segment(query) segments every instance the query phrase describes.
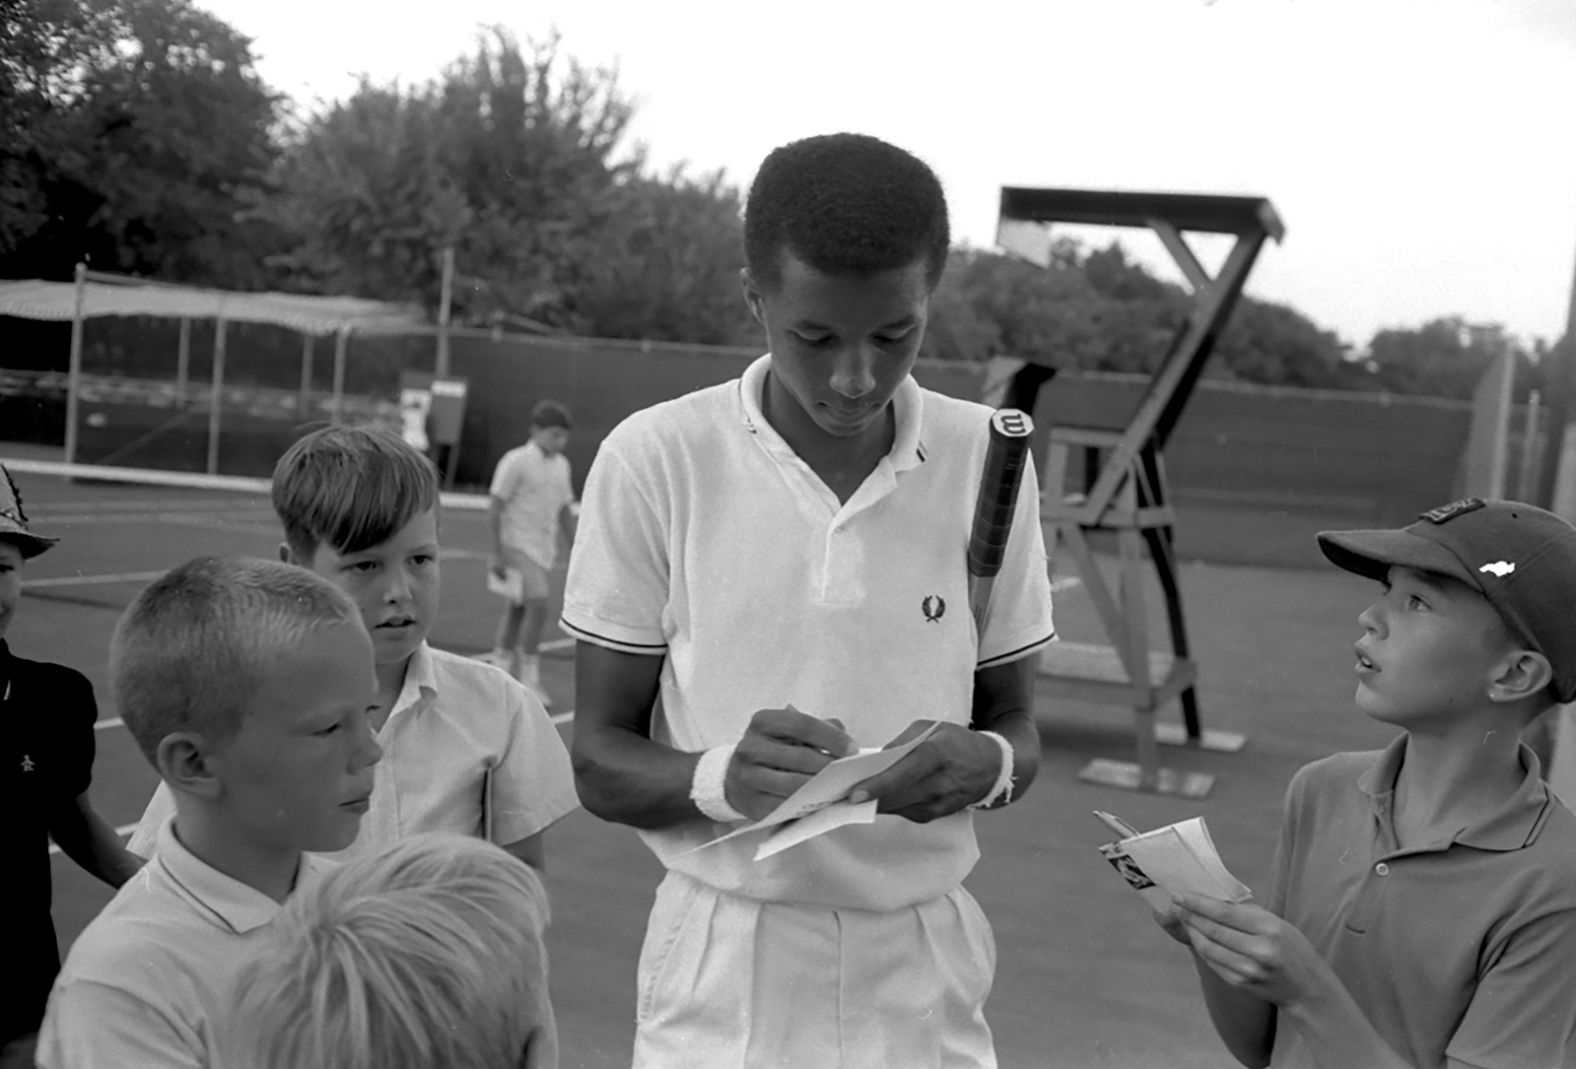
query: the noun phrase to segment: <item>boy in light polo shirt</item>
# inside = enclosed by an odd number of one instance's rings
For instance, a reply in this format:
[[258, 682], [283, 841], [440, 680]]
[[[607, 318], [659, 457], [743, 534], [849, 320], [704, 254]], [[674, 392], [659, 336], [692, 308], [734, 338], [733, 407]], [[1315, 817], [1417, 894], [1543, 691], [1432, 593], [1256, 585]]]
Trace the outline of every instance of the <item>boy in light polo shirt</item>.
[[1271, 890], [1264, 906], [1183, 896], [1176, 913], [1158, 917], [1172, 935], [1191, 946], [1209, 1012], [1226, 1046], [1247, 1066], [1521, 1069], [1576, 1066], [1576, 818], [1547, 790], [1537, 757], [1518, 738], [1534, 717], [1576, 696], [1576, 529], [1553, 514], [1521, 503], [1470, 499], [1431, 510], [1403, 530], [1324, 532], [1317, 540], [1334, 565], [1382, 583], [1381, 596], [1358, 617], [1356, 704], [1369, 716], [1402, 730], [1383, 751], [1339, 754], [1300, 769], [1290, 784]]
[[[438, 475], [431, 461], [392, 432], [380, 427], [330, 426], [302, 437], [281, 456], [273, 476], [272, 498], [286, 535], [280, 556], [320, 574], [352, 597], [372, 638], [378, 693], [371, 720], [384, 756], [376, 775], [371, 809], [355, 842], [340, 858], [370, 851], [419, 831], [447, 831], [487, 838], [541, 871], [545, 865], [544, 831], [577, 805], [566, 747], [540, 703], [506, 673], [466, 657], [431, 647], [425, 640], [437, 616], [440, 587]], [[169, 809], [167, 790], [153, 796], [129, 847], [146, 856]]]
[[145, 588], [125, 611], [111, 642], [111, 673], [117, 706], [127, 727], [175, 798], [176, 816], [161, 827], [157, 855], [127, 883], [76, 940], [51, 993], [36, 1056], [43, 1069], [128, 1069], [211, 1066], [219, 1059], [216, 1030], [230, 1010], [230, 986], [244, 951], [290, 896], [310, 889], [326, 864], [302, 852], [340, 850], [354, 840], [373, 788], [373, 767], [381, 754], [366, 721], [377, 694], [369, 638], [351, 599], [317, 576], [289, 564], [243, 558], [200, 558], [175, 568]]
[[[975, 813], [1019, 798], [1034, 778], [1040, 751], [1031, 706], [1034, 653], [1054, 637], [1035, 474], [1025, 473], [1003, 571], [981, 625], [970, 615], [965, 548], [988, 439], [989, 408], [923, 389], [910, 377], [950, 241], [945, 197], [933, 171], [909, 153], [871, 137], [843, 134], [801, 140], [772, 152], [753, 183], [746, 209], [744, 295], [772, 347], [737, 380], [637, 412], [607, 436], [590, 471], [566, 590], [563, 626], [577, 637], [575, 763], [583, 805], [602, 818], [634, 826], [668, 871], [656, 895], [638, 970], [636, 1066], [980, 1067], [996, 1064], [983, 1006], [996, 966], [991, 927], [961, 882], [976, 861]], [[928, 729], [935, 732], [887, 772], [854, 788], [880, 812], [756, 862], [762, 833], [712, 841], [770, 810], [834, 757]]]
[[547, 705], [551, 703], [541, 683], [538, 651], [546, 617], [550, 573], [557, 557], [560, 532], [571, 541], [574, 537], [575, 505], [570, 466], [565, 454], [572, 423], [568, 409], [555, 401], [541, 401], [532, 410], [529, 442], [506, 453], [498, 462], [490, 488], [489, 523], [493, 538], [491, 573], [500, 580], [512, 573], [519, 576], [521, 598], [507, 602], [499, 627], [494, 651], [482, 658], [512, 673]]

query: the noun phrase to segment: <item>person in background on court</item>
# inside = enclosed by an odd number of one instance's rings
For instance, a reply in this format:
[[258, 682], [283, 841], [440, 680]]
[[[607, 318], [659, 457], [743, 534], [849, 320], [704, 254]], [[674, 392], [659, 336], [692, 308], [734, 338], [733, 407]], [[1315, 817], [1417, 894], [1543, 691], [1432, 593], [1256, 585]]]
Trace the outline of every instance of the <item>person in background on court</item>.
[[1521, 503], [1467, 499], [1431, 510], [1403, 530], [1321, 532], [1319, 547], [1336, 566], [1381, 583], [1380, 595], [1358, 618], [1355, 702], [1366, 715], [1401, 730], [1383, 751], [1336, 754], [1300, 769], [1290, 783], [1269, 894], [1263, 906], [1182, 895], [1175, 910], [1155, 914], [1169, 935], [1191, 948], [1208, 1012], [1222, 1040], [1243, 1065], [1332, 1069], [1541, 1069], [1576, 1065], [1576, 818], [1547, 789], [1535, 754], [1519, 740], [1525, 726], [1553, 705], [1576, 696], [1576, 528], [1549, 512]]
[[0, 1069], [32, 1069], [34, 1046], [50, 989], [60, 967], [53, 917], [49, 840], [86, 871], [114, 887], [122, 886], [142, 865], [92, 807], [89, 797], [95, 742], [96, 702], [91, 684], [81, 673], [63, 665], [16, 657], [5, 638], [19, 611], [24, 563], [51, 548], [59, 539], [33, 534], [22, 506], [22, 497], [8, 471], [0, 465], [0, 800], [7, 865], [0, 910], [11, 930], [6, 971], [11, 983], [0, 1005]]
[[[545, 869], [545, 830], [578, 806], [567, 749], [543, 708], [520, 684], [497, 669], [428, 644], [440, 599], [440, 490], [435, 465], [391, 430], [382, 427], [333, 425], [303, 435], [275, 464], [271, 498], [285, 535], [280, 556], [327, 579], [354, 599], [372, 641], [379, 692], [369, 718], [385, 757], [377, 769], [371, 809], [354, 844], [338, 861], [422, 831], [448, 831], [487, 838], [540, 870]], [[170, 809], [170, 791], [161, 784], [148, 805], [128, 848], [149, 857]]]
[[[789, 1066], [934, 1068], [995, 1066], [994, 1044], [983, 1011], [997, 961], [991, 926], [961, 882], [976, 862], [975, 814], [1020, 798], [1035, 776], [1040, 753], [1030, 696], [1036, 652], [1055, 637], [1033, 466], [1024, 476], [1004, 565], [987, 614], [978, 628], [970, 611], [966, 553], [992, 410], [921, 388], [911, 377], [949, 245], [948, 205], [934, 172], [912, 154], [870, 136], [841, 134], [799, 140], [769, 154], [746, 202], [743, 295], [771, 346], [739, 379], [634, 413], [606, 438], [589, 473], [561, 622], [576, 639], [577, 719], [572, 751], [583, 806], [605, 819], [634, 826], [665, 867], [638, 966], [636, 1066]], [[887, 771], [854, 786], [849, 802], [874, 802], [880, 812], [756, 862], [763, 832], [712, 841], [768, 813], [834, 758], [920, 735], [933, 732]]]
[[245, 949], [293, 895], [307, 892], [329, 864], [308, 854], [343, 849], [355, 840], [373, 789], [373, 768], [381, 755], [367, 718], [378, 697], [371, 642], [353, 600], [326, 580], [292, 564], [241, 557], [206, 557], [180, 564], [143, 589], [123, 614], [111, 641], [110, 664], [116, 705], [140, 750], [174, 794], [176, 816], [160, 826], [155, 854], [77, 937], [51, 992], [36, 1055], [42, 1069], [192, 1069], [223, 1065], [218, 1031], [230, 1012], [231, 986]]
[[493, 541], [490, 569], [493, 578], [511, 581], [518, 575], [519, 593], [507, 600], [493, 651], [481, 658], [510, 672], [550, 707], [550, 699], [541, 682], [538, 650], [546, 619], [550, 575], [557, 558], [560, 533], [573, 541], [577, 510], [568, 459], [564, 454], [573, 424], [568, 409], [555, 401], [541, 401], [532, 409], [529, 442], [508, 452], [498, 461], [490, 488], [489, 520]]
[[238, 1001], [230, 1018], [229, 1067], [248, 1069], [555, 1069], [558, 1060], [543, 938], [548, 912], [547, 893], [533, 870], [490, 843], [446, 833], [424, 833], [356, 859], [329, 873], [316, 888], [292, 900], [250, 953], [236, 986]]

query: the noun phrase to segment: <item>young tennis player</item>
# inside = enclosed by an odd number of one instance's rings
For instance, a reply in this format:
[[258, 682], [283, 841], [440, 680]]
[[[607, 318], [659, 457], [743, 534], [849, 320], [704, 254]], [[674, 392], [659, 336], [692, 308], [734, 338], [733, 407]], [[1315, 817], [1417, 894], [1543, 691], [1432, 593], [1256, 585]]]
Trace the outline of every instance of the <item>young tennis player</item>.
[[326, 864], [303, 853], [341, 850], [354, 840], [373, 789], [373, 767], [380, 754], [366, 718], [377, 696], [370, 639], [350, 598], [319, 577], [287, 563], [241, 558], [202, 558], [177, 567], [145, 588], [125, 611], [111, 642], [111, 671], [117, 708], [133, 738], [173, 794], [177, 815], [160, 827], [157, 852], [76, 939], [50, 997], [36, 1056], [43, 1069], [212, 1066], [220, 1063], [217, 1030], [230, 1011], [230, 985], [245, 949], [291, 896], [309, 890]]
[[60, 965], [52, 914], [51, 866], [47, 848], [51, 839], [84, 870], [117, 888], [138, 869], [141, 860], [124, 849], [114, 831], [95, 811], [88, 795], [95, 749], [93, 724], [98, 716], [92, 686], [82, 674], [64, 665], [34, 661], [15, 655], [7, 640], [21, 608], [21, 578], [25, 563], [54, 546], [58, 539], [33, 533], [23, 510], [21, 496], [5, 467], [0, 466], [0, 807], [8, 872], [0, 887], [0, 908], [10, 924], [9, 993], [0, 1003], [0, 1069], [32, 1068], [35, 1043], [49, 991]]
[[556, 1033], [549, 1000], [544, 932], [549, 914], [546, 892], [533, 870], [490, 843], [446, 833], [423, 833], [362, 856], [332, 871], [315, 889], [295, 897], [253, 950], [236, 986], [238, 1003], [230, 1018], [229, 1065], [243, 1069], [551, 1069], [557, 1065]]
[[1186, 896], [1161, 925], [1192, 948], [1208, 1011], [1228, 1048], [1244, 1065], [1333, 1069], [1466, 1069], [1576, 1066], [1576, 1002], [1570, 983], [1576, 952], [1576, 819], [1546, 788], [1536, 756], [1518, 740], [1524, 727], [1553, 704], [1576, 700], [1576, 529], [1549, 512], [1520, 503], [1471, 499], [1433, 509], [1403, 530], [1325, 532], [1317, 538], [1333, 564], [1381, 583], [1379, 597], [1358, 617], [1356, 705], [1367, 715], [1401, 730], [1384, 751], [1338, 754], [1302, 768], [1290, 784], [1271, 888], [1263, 906]]
[[[344, 859], [422, 831], [448, 831], [487, 838], [541, 870], [545, 864], [544, 831], [578, 805], [566, 748], [539, 701], [504, 671], [428, 645], [426, 639], [436, 619], [440, 588], [438, 475], [430, 460], [389, 430], [373, 427], [333, 426], [303, 436], [281, 456], [273, 476], [273, 504], [286, 532], [280, 555], [321, 575], [354, 598], [372, 640], [379, 689], [371, 723], [385, 755], [377, 773], [370, 812], [354, 845], [338, 857]], [[156, 793], [130, 845], [138, 853], [150, 850], [168, 803]]]
[[[969, 612], [966, 548], [988, 437], [989, 408], [920, 388], [911, 376], [949, 244], [946, 200], [934, 172], [911, 154], [871, 137], [843, 134], [801, 140], [772, 152], [755, 178], [746, 207], [744, 294], [772, 349], [738, 379], [634, 414], [606, 437], [589, 472], [562, 620], [577, 640], [574, 757], [583, 804], [603, 818], [634, 826], [669, 871], [657, 893], [638, 970], [637, 1066], [994, 1066], [993, 1042], [982, 1011], [996, 964], [991, 927], [961, 882], [978, 858], [973, 813], [1019, 798], [1034, 777], [1040, 751], [1031, 708], [1032, 654], [1053, 638], [1050, 592], [1033, 473], [1026, 475], [995, 597], [980, 629]], [[770, 810], [834, 757], [929, 729], [935, 732], [891, 769], [856, 789], [880, 814], [756, 862], [760, 834], [711, 841]]]
[[557, 558], [560, 535], [572, 542], [577, 518], [569, 463], [564, 453], [573, 424], [568, 409], [555, 401], [541, 401], [532, 409], [529, 441], [509, 451], [499, 460], [490, 486], [489, 521], [493, 544], [490, 573], [501, 580], [512, 574], [518, 578], [520, 596], [506, 602], [494, 649], [484, 659], [512, 673], [547, 706], [551, 703], [540, 677], [539, 645], [546, 620], [551, 572]]

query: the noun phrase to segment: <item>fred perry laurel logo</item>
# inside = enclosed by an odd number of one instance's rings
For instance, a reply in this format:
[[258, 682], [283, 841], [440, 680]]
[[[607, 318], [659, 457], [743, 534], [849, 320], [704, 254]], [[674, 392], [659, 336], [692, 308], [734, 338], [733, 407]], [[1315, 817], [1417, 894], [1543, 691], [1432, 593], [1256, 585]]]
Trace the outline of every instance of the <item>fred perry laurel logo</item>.
[[1477, 569], [1482, 573], [1487, 573], [1502, 578], [1514, 572], [1516, 567], [1514, 563], [1501, 560], [1496, 562], [1486, 564]]
[[927, 622], [932, 623], [937, 622], [945, 615], [946, 607], [944, 599], [936, 595], [928, 595], [922, 601], [921, 608]]
[[21, 770], [24, 772], [30, 772], [34, 770], [35, 766], [35, 762], [31, 759], [30, 755], [24, 754], [21, 761]]

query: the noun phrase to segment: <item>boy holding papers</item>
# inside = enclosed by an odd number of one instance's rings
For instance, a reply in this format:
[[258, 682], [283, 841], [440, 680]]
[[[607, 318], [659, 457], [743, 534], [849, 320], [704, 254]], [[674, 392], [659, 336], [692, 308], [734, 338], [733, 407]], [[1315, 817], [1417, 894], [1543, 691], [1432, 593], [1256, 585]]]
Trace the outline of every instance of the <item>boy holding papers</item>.
[[1433, 509], [1403, 530], [1325, 532], [1319, 546], [1335, 565], [1380, 582], [1380, 597], [1357, 618], [1363, 631], [1355, 646], [1356, 704], [1368, 715], [1402, 730], [1384, 751], [1336, 754], [1299, 770], [1290, 785], [1270, 892], [1264, 906], [1179, 894], [1175, 910], [1156, 914], [1172, 936], [1192, 946], [1208, 1012], [1229, 1049], [1244, 1065], [1333, 1069], [1525, 1069], [1576, 1065], [1576, 1003], [1569, 980], [1576, 957], [1576, 818], [1546, 789], [1537, 759], [1518, 737], [1536, 716], [1576, 695], [1576, 529], [1551, 513], [1520, 503], [1471, 499]]

